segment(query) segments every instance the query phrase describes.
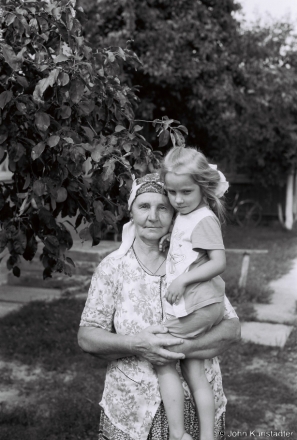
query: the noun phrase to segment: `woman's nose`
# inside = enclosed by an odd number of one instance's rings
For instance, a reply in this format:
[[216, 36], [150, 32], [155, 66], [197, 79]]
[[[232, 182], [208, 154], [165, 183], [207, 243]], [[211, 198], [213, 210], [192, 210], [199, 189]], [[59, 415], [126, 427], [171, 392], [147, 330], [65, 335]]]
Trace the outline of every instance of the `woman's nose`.
[[158, 219], [158, 214], [156, 209], [150, 209], [149, 214], [149, 220], [152, 221], [157, 221]]

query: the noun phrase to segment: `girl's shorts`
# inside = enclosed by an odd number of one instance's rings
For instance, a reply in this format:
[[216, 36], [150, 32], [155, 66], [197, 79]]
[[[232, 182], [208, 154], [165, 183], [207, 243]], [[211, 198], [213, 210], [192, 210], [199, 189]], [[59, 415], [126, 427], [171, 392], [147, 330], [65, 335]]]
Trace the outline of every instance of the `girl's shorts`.
[[178, 318], [167, 314], [167, 319], [162, 324], [168, 328], [170, 334], [176, 337], [184, 339], [190, 339], [207, 332], [214, 326], [218, 324], [223, 319], [224, 313], [224, 301], [220, 302], [214, 303], [199, 309], [186, 316]]

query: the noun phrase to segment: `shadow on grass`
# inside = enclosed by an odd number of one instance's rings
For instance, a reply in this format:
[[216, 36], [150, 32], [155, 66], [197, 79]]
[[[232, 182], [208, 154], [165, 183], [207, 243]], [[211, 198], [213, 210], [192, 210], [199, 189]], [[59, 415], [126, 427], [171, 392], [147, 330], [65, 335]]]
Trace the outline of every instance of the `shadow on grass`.
[[[10, 314], [0, 320], [1, 358], [8, 365], [2, 370], [6, 373], [0, 378], [0, 384], [16, 389], [19, 393], [19, 404], [3, 405], [0, 417], [0, 440], [80, 440], [96, 440], [100, 409], [98, 404], [103, 388], [105, 374], [106, 362], [83, 353], [77, 345], [77, 333], [84, 302], [71, 299], [62, 299], [50, 303], [38, 302], [33, 302], [25, 306], [19, 311]], [[8, 369], [12, 364], [16, 367], [24, 364], [31, 369], [39, 368], [40, 374], [34, 375], [28, 380], [22, 376], [14, 378], [8, 376], [14, 371]]]
[[98, 368], [104, 368], [107, 364], [103, 361], [98, 359], [84, 354], [78, 346], [77, 341], [77, 333], [81, 315], [85, 302], [73, 299], [61, 299], [48, 303], [36, 301], [24, 306], [20, 311], [11, 313], [0, 320], [1, 357], [5, 360], [18, 361], [28, 365], [38, 364], [48, 371], [59, 370], [69, 370], [75, 362], [77, 368], [85, 368], [86, 365]]

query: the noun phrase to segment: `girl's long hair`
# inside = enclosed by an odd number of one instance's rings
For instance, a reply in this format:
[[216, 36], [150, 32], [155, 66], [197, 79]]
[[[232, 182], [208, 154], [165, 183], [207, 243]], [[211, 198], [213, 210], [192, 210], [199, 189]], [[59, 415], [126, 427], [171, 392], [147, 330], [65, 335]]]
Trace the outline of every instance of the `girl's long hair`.
[[161, 177], [164, 181], [167, 173], [171, 172], [179, 174], [189, 174], [192, 178], [199, 186], [201, 190], [203, 200], [213, 211], [219, 219], [221, 223], [225, 223], [226, 211], [223, 200], [218, 198], [215, 193], [220, 181], [220, 175], [215, 169], [211, 168], [204, 154], [193, 148], [185, 147], [173, 147], [166, 155], [163, 162], [161, 170]]

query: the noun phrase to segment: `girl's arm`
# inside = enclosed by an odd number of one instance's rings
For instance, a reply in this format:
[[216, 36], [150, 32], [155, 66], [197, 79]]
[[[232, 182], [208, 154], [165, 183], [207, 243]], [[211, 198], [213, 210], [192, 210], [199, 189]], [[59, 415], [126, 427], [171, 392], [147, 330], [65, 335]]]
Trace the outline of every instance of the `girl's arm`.
[[[154, 325], [146, 329], [135, 335], [119, 335], [97, 327], [80, 327], [78, 334], [78, 343], [82, 350], [92, 355], [109, 361], [128, 356], [137, 356], [142, 357], [154, 364], [160, 365], [164, 365], [175, 360], [182, 359], [186, 356], [178, 350], [178, 346], [184, 343], [184, 339], [174, 338], [170, 334], [165, 334], [169, 331], [161, 325]], [[175, 351], [171, 352], [164, 348], [175, 345]]]
[[226, 266], [226, 262], [225, 251], [222, 249], [218, 250], [208, 250], [209, 261], [189, 271], [184, 273], [175, 279], [170, 285], [168, 289], [166, 294], [166, 298], [169, 303], [173, 304], [181, 298], [185, 291], [187, 286], [197, 283], [207, 281], [224, 272]]

